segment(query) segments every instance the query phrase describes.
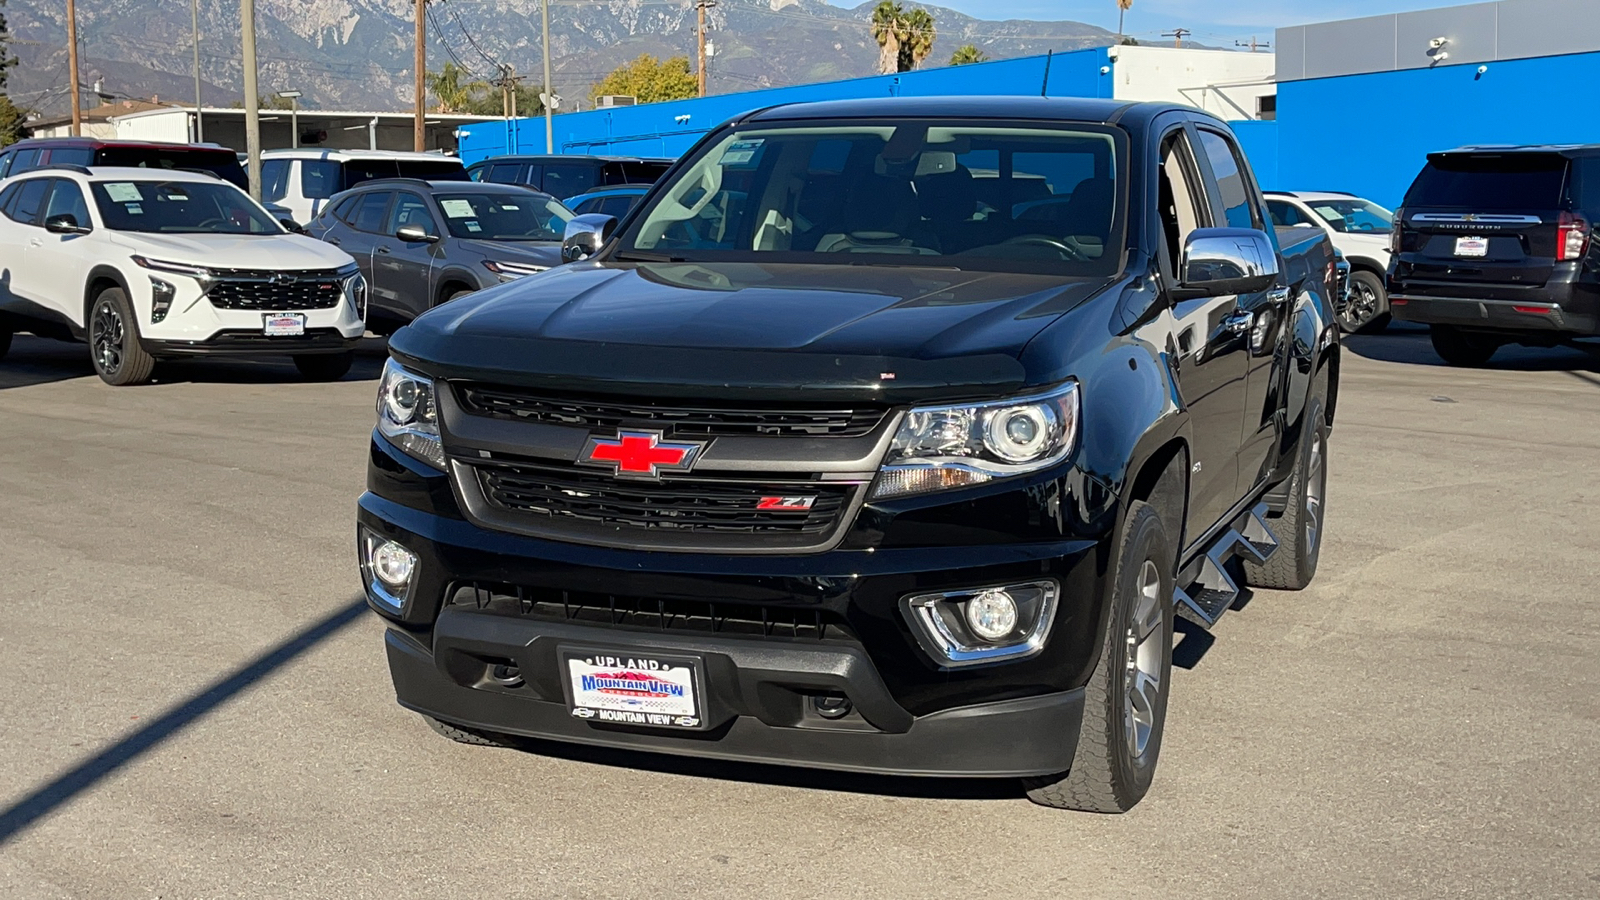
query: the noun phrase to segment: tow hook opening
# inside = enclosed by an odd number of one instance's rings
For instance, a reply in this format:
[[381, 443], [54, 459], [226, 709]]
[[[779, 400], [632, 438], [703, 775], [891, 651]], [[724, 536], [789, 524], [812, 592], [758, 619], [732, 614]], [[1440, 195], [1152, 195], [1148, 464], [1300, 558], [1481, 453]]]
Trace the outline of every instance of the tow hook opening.
[[813, 708], [818, 715], [825, 719], [836, 720], [848, 716], [853, 709], [853, 705], [847, 696], [842, 694], [830, 693], [812, 695], [811, 700]]
[[488, 668], [488, 677], [490, 681], [505, 687], [518, 687], [524, 684], [524, 680], [517, 665], [509, 662], [491, 664]]

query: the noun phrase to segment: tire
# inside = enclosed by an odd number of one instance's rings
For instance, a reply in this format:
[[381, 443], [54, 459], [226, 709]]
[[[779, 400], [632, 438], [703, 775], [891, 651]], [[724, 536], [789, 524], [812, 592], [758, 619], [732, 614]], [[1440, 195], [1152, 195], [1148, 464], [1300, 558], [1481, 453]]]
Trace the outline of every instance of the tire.
[[468, 745], [504, 748], [510, 745], [492, 736], [488, 733], [450, 724], [425, 715], [424, 719], [433, 731], [453, 741]]
[[1435, 352], [1449, 365], [1461, 367], [1479, 367], [1485, 365], [1503, 343], [1490, 336], [1462, 331], [1452, 326], [1434, 324], [1430, 328], [1430, 339]]
[[1166, 712], [1174, 628], [1174, 570], [1177, 554], [1154, 507], [1137, 501], [1131, 505], [1122, 532], [1109, 616], [1099, 661], [1086, 688], [1084, 717], [1071, 769], [1058, 775], [1023, 780], [1029, 799], [1043, 806], [1101, 813], [1120, 813], [1131, 809], [1148, 793], [1158, 760]]
[[1316, 574], [1324, 528], [1327, 475], [1327, 439], [1329, 428], [1323, 412], [1327, 376], [1325, 372], [1318, 380], [1318, 387], [1307, 407], [1305, 427], [1308, 431], [1300, 442], [1300, 453], [1290, 477], [1289, 497], [1284, 513], [1266, 522], [1280, 543], [1263, 564], [1244, 560], [1246, 582], [1253, 587], [1284, 590], [1301, 590], [1308, 586]]
[[12, 344], [13, 337], [13, 333], [9, 326], [0, 322], [0, 360], [3, 360], [8, 354]]
[[1378, 334], [1386, 330], [1391, 320], [1386, 289], [1383, 279], [1375, 273], [1363, 270], [1351, 272], [1349, 296], [1341, 303], [1336, 305], [1336, 316], [1341, 329], [1344, 333]]
[[450, 303], [476, 292], [471, 289], [458, 289], [450, 292], [443, 299], [442, 303]]
[[343, 353], [334, 354], [300, 355], [292, 358], [304, 380], [315, 382], [331, 382], [340, 380], [350, 371], [355, 353], [348, 351]]
[[142, 384], [149, 381], [154, 369], [155, 361], [143, 348], [139, 341], [138, 323], [125, 292], [120, 288], [108, 288], [98, 295], [91, 306], [87, 328], [91, 361], [99, 377], [108, 384], [118, 386]]

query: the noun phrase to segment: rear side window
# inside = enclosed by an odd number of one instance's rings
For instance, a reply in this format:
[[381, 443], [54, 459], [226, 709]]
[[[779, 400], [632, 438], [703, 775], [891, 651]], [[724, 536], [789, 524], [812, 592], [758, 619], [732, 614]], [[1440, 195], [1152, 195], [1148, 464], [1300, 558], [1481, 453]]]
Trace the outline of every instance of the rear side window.
[[327, 213], [349, 224], [352, 220], [354, 211], [361, 197], [354, 195], [343, 198]]
[[27, 171], [36, 167], [39, 155], [39, 151], [35, 148], [16, 151], [7, 175], [15, 175]]
[[343, 173], [343, 185], [338, 189], [348, 189], [370, 180], [396, 177], [399, 171], [393, 160], [353, 160], [342, 163]]
[[41, 211], [51, 179], [43, 178], [35, 178], [24, 183], [21, 187], [15, 202], [6, 212], [8, 217], [23, 224], [35, 224]]
[[300, 179], [301, 195], [307, 199], [327, 199], [342, 189], [340, 185], [341, 165], [337, 162], [326, 160], [301, 160], [300, 165]]
[[619, 219], [623, 218], [631, 209], [639, 197], [635, 196], [615, 196], [602, 200], [597, 211], [603, 214], [612, 216]]
[[57, 148], [48, 152], [48, 163], [53, 164], [67, 164], [87, 166], [93, 164], [94, 152], [87, 148]]
[[262, 163], [262, 196], [265, 201], [275, 201], [283, 199], [287, 194], [287, 183], [292, 162], [288, 160], [267, 160]]
[[1574, 200], [1574, 206], [1589, 215], [1591, 222], [1600, 217], [1600, 157], [1585, 157], [1574, 160], [1574, 174], [1576, 183], [1570, 193]]
[[457, 180], [464, 181], [471, 180], [458, 160], [442, 158], [438, 160], [399, 160], [397, 166], [398, 176], [426, 180]]
[[1404, 200], [1405, 207], [1463, 208], [1496, 210], [1519, 209], [1555, 209], [1560, 207], [1568, 160], [1557, 154], [1533, 153], [1446, 155], [1431, 159], [1414, 181]]
[[1261, 226], [1252, 208], [1251, 195], [1242, 164], [1230, 141], [1218, 133], [1199, 128], [1198, 133], [1201, 150], [1209, 161], [1215, 178], [1215, 187], [1227, 226], [1237, 228], [1257, 228]]
[[353, 217], [350, 221], [351, 226], [359, 230], [374, 233], [384, 233], [385, 217], [391, 193], [382, 191], [374, 191], [362, 196]]
[[1274, 225], [1284, 227], [1290, 227], [1303, 223], [1311, 224], [1292, 203], [1280, 200], [1274, 200], [1269, 198], [1266, 202], [1269, 214]]
[[0, 190], [0, 212], [7, 210], [11, 206], [22, 186], [22, 183], [13, 183]]
[[559, 199], [574, 196], [592, 189], [597, 186], [597, 166], [586, 165], [545, 165], [542, 183], [542, 191]]
[[523, 167], [519, 164], [502, 164], [487, 166], [487, 177], [482, 179], [492, 183], [513, 184], [520, 183], [520, 171]]
[[95, 151], [94, 165], [174, 170], [189, 170], [209, 172], [243, 189], [247, 187], [247, 179], [235, 153], [223, 150], [127, 146], [107, 146]]

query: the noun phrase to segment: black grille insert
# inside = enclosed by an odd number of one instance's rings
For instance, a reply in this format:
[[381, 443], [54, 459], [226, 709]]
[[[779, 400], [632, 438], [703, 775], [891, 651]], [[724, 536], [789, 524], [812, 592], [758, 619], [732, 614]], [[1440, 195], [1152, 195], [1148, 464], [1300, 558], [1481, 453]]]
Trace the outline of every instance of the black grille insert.
[[[632, 529], [689, 534], [791, 538], [806, 544], [816, 543], [836, 529], [855, 485], [841, 483], [799, 482], [774, 483], [733, 479], [717, 480], [689, 477], [665, 478], [660, 481], [628, 481], [603, 472], [525, 462], [490, 462], [475, 460], [470, 463], [491, 506], [548, 521], [553, 529], [584, 524], [612, 529]], [[788, 506], [792, 508], [760, 508], [765, 500], [767, 506]]]
[[451, 604], [507, 615], [525, 616], [553, 621], [565, 621], [628, 629], [712, 633], [768, 638], [787, 638], [807, 640], [857, 640], [853, 632], [835, 612], [815, 606], [798, 607], [670, 598], [641, 598], [597, 593], [520, 587], [506, 584], [474, 583], [457, 587], [450, 599]]
[[627, 425], [648, 425], [671, 430], [677, 436], [769, 435], [774, 436], [859, 436], [872, 432], [886, 415], [883, 409], [760, 408], [677, 406], [666, 400], [659, 404], [551, 396], [509, 387], [478, 384], [459, 384], [455, 387], [463, 407], [472, 414], [517, 420], [596, 429], [611, 429]]
[[265, 311], [328, 309], [336, 307], [344, 299], [339, 274], [333, 271], [273, 272], [245, 270], [215, 270], [219, 279], [209, 289], [207, 296], [213, 306], [219, 309]]

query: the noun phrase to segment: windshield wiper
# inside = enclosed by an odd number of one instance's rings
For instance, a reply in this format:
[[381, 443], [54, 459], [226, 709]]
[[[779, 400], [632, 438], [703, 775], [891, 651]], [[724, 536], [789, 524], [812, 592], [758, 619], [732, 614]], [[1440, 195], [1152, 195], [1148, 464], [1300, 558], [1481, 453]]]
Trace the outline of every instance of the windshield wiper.
[[686, 262], [686, 258], [664, 254], [641, 251], [621, 251], [614, 254], [613, 258], [622, 261], [655, 262]]

